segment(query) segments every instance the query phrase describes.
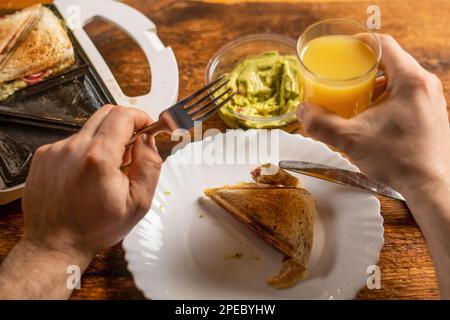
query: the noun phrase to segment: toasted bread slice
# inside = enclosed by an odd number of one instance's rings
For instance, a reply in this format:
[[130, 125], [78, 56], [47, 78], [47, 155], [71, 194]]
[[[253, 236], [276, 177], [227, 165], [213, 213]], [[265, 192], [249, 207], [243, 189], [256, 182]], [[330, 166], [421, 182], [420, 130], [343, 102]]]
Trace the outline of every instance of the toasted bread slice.
[[75, 62], [74, 49], [68, 35], [59, 18], [48, 8], [42, 6], [35, 9], [39, 11], [39, 19], [35, 22], [33, 27], [26, 35], [22, 41], [10, 52], [0, 68], [0, 84], [29, 76], [41, 72], [47, 73], [51, 70], [59, 69], [59, 65], [69, 66]]
[[304, 189], [295, 187], [264, 186], [256, 184], [227, 186], [205, 190], [205, 195], [221, 206], [236, 218], [247, 226], [259, 236], [284, 254], [286, 258], [280, 274], [268, 280], [268, 284], [277, 288], [286, 288], [290, 287], [305, 277], [313, 242], [313, 227], [315, 211], [314, 201], [310, 193]]
[[15, 47], [28, 33], [34, 26], [36, 22], [37, 22], [41, 15], [41, 4], [25, 9], [16, 13], [3, 18], [0, 21], [0, 66], [5, 59], [8, 55]]

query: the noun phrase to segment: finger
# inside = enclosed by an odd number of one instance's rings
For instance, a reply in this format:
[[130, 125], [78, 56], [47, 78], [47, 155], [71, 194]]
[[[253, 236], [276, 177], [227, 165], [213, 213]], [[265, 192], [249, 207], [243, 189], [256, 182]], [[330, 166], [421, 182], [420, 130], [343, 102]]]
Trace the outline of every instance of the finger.
[[150, 206], [159, 176], [162, 160], [157, 151], [152, 145], [152, 139], [144, 135], [138, 139], [132, 149], [132, 161], [128, 171], [128, 175], [130, 182], [130, 203], [137, 208], [138, 214], [145, 214]]
[[[25, 190], [27, 191], [29, 185], [32, 185], [34, 180], [38, 180], [40, 179], [35, 177], [38, 176], [43, 172], [46, 172], [45, 167], [49, 161], [45, 161], [48, 156], [48, 153], [52, 145], [48, 143], [47, 145], [43, 145], [37, 148], [33, 153], [32, 159], [29, 171], [27, 178]], [[41, 183], [45, 183], [43, 182], [41, 181]]]
[[[375, 34], [376, 39], [377, 38], [381, 48], [381, 58], [379, 68], [385, 71], [387, 78], [391, 81], [388, 81], [390, 86], [403, 81], [407, 81], [409, 77], [419, 69], [424, 70], [416, 60], [407, 52], [406, 52], [392, 36], [385, 34]], [[367, 33], [359, 33], [354, 36], [372, 48], [377, 47], [373, 34]]]
[[342, 148], [342, 137], [341, 133], [348, 130], [351, 124], [351, 120], [342, 117], [334, 113], [328, 111], [322, 107], [311, 103], [305, 103], [298, 108], [298, 118], [308, 134], [322, 141], [335, 147]]
[[385, 91], [387, 86], [387, 81], [385, 76], [381, 76], [381, 77], [376, 78], [374, 90], [373, 94], [372, 101], [376, 101]]
[[37, 161], [36, 159], [40, 159], [43, 158], [50, 148], [51, 146], [51, 144], [47, 144], [39, 147], [33, 152], [33, 156], [32, 161], [31, 168], [33, 167], [33, 163]]
[[132, 161], [132, 150], [133, 146], [126, 148], [125, 152], [123, 156], [122, 165], [120, 166], [125, 167], [126, 167], [130, 165]]
[[79, 132], [79, 135], [87, 137], [92, 137], [95, 133], [100, 125], [109, 113], [114, 106], [112, 105], [105, 105], [92, 115]]
[[406, 52], [392, 36], [383, 34], [376, 34], [381, 47], [382, 53], [380, 64], [382, 69], [385, 71], [387, 77], [390, 81], [390, 84], [394, 84], [408, 79], [411, 74], [415, 73], [418, 68], [422, 69], [419, 63], [407, 52]]
[[100, 125], [92, 140], [92, 144], [103, 150], [103, 154], [110, 159], [111, 163], [116, 167], [120, 167], [122, 164], [123, 156], [125, 152], [126, 146], [130, 140], [134, 132], [139, 130], [152, 122], [151, 118], [143, 111], [134, 108], [130, 108], [115, 106], [108, 114]]

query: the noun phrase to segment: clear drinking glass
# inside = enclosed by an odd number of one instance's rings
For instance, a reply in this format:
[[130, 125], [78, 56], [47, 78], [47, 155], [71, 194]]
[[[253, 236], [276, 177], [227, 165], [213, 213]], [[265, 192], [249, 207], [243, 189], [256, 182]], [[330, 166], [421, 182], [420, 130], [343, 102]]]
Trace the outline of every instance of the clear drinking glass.
[[[303, 101], [316, 103], [346, 118], [350, 118], [366, 109], [371, 104], [378, 67], [381, 56], [381, 48], [377, 37], [362, 24], [348, 19], [329, 19], [314, 24], [307, 28], [297, 41], [297, 53], [300, 63], [300, 77], [299, 82]], [[373, 55], [373, 65], [371, 56], [364, 61], [368, 69], [354, 71], [359, 61], [347, 61], [342, 65], [329, 63], [338, 56], [344, 59], [357, 59], [360, 52], [350, 52], [354, 50], [367, 50], [367, 54]], [[313, 70], [310, 65], [319, 66], [315, 69], [327, 68], [324, 73], [336, 72], [331, 76], [325, 76]], [[348, 63], [350, 68], [338, 70]], [[315, 51], [311, 50], [314, 44]], [[312, 40], [322, 38], [317, 41]]]

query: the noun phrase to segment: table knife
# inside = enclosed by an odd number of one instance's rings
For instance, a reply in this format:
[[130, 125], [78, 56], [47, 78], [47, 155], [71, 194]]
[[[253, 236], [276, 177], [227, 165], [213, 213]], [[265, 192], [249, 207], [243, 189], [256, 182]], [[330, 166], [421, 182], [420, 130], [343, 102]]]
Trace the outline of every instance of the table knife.
[[398, 200], [405, 201], [405, 198], [400, 193], [388, 186], [380, 182], [374, 180], [359, 172], [354, 172], [320, 164], [302, 161], [279, 161], [279, 167], [283, 169], [305, 175], [335, 183], [353, 187], [372, 193], [378, 194]]

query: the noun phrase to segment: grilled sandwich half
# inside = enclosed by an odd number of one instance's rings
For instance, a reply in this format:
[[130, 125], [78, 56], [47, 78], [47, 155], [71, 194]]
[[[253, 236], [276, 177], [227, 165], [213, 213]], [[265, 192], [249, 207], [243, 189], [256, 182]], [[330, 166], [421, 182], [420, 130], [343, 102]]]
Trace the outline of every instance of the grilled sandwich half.
[[279, 274], [267, 280], [268, 284], [276, 288], [288, 288], [294, 285], [306, 276], [308, 262], [313, 242], [313, 230], [315, 211], [314, 199], [308, 191], [299, 187], [301, 181], [278, 167], [265, 165], [256, 169], [252, 173], [253, 178], [257, 183], [240, 184], [235, 186], [227, 186], [205, 190], [205, 195], [222, 207], [266, 241], [285, 255], [282, 268]]
[[74, 49], [66, 30], [61, 21], [49, 8], [39, 5], [0, 19], [0, 34], [2, 38], [0, 42], [0, 101], [3, 101], [18, 90], [37, 83], [45, 79], [62, 72], [71, 66], [75, 61]]

